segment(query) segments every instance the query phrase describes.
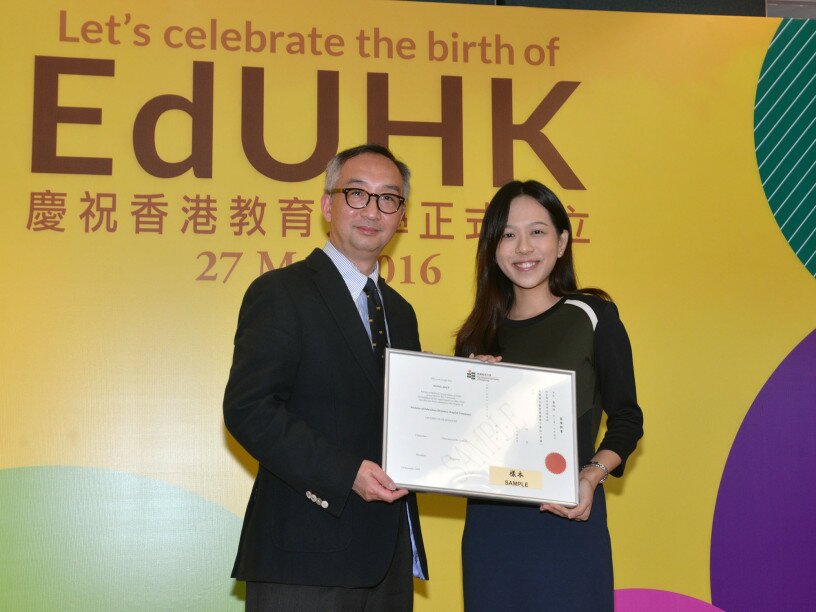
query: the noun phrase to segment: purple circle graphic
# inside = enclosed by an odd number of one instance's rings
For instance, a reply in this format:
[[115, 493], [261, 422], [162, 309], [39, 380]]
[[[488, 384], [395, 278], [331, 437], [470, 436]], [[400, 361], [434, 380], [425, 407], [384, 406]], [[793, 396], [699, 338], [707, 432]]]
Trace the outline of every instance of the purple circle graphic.
[[816, 547], [816, 530], [813, 526], [813, 509], [816, 504], [816, 489], [813, 477], [816, 461], [816, 330], [808, 335], [781, 363], [759, 393], [738, 431], [723, 472], [714, 514], [711, 549], [711, 587], [713, 604], [725, 610], [816, 610], [816, 590], [812, 585], [813, 567], [812, 555]]
[[651, 611], [672, 612], [722, 612], [720, 609], [706, 602], [674, 592], [650, 589], [620, 589], [615, 591], [615, 612], [638, 612]]

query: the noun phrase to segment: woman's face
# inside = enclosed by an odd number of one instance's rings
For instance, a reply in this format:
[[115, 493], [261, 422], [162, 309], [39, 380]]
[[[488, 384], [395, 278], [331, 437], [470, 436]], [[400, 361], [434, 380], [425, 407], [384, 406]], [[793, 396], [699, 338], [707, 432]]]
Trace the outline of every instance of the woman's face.
[[526, 195], [519, 195], [511, 201], [507, 222], [496, 251], [496, 260], [500, 269], [514, 285], [516, 290], [543, 290], [549, 293], [548, 280], [558, 258], [563, 254], [568, 238], [568, 231], [558, 233], [547, 210], [535, 199]]

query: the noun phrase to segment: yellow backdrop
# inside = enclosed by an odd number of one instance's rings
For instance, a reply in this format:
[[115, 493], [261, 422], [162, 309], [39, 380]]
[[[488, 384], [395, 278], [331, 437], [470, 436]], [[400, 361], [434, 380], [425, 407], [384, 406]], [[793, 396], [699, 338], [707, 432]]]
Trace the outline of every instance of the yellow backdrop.
[[[256, 466], [223, 429], [221, 408], [239, 302], [247, 285], [263, 269], [301, 258], [326, 240], [318, 209], [322, 178], [303, 165], [320, 143], [332, 151], [363, 142], [380, 120], [439, 123], [445, 106], [445, 137], [393, 134], [387, 142], [414, 170], [407, 226], [388, 249], [395, 286], [418, 311], [423, 348], [450, 354], [453, 334], [472, 303], [474, 230], [500, 170], [549, 184], [572, 209], [580, 280], [612, 293], [631, 337], [646, 434], [623, 479], [607, 485], [617, 588], [663, 589], [709, 601], [709, 540], [718, 485], [732, 441], [749, 405], [776, 366], [814, 326], [816, 284], [779, 232], [760, 184], [752, 131], [757, 78], [778, 20], [625, 14], [383, 2], [219, 3], [144, 3], [126, 8], [95, 0], [75, 5], [46, 1], [7, 7], [2, 46], [2, 245], [0, 469], [36, 466], [102, 468], [172, 484], [241, 517]], [[432, 580], [417, 586], [417, 610], [461, 609], [459, 544], [464, 512], [462, 499], [420, 495]], [[194, 65], [203, 73], [195, 99], [196, 119], [177, 107], [154, 118], [156, 167], [170, 173], [195, 150], [197, 163], [177, 176], [154, 176], [134, 150], [134, 139], [150, 149], [149, 101], [163, 95], [192, 100]], [[262, 92], [265, 150], [277, 162], [300, 165], [304, 176], [255, 169], [242, 144], [242, 107], [257, 103]], [[506, 147], [506, 125], [523, 123], [548, 96], [552, 117], [535, 125], [557, 154], [544, 160], [522, 138]], [[68, 156], [111, 160], [108, 174], [74, 173], [59, 165]], [[113, 74], [55, 74], [61, 64], [52, 58], [84, 58], [91, 63], [73, 63]], [[242, 92], [242, 69], [262, 70], [263, 88]], [[66, 107], [101, 109], [101, 117], [70, 122]], [[212, 144], [190, 141], [196, 128], [207, 134], [210, 119]], [[325, 101], [325, 131], [318, 138], [318, 99]], [[241, 211], [235, 198], [266, 204]], [[261, 230], [250, 231], [262, 207]], [[145, 209], [148, 194], [161, 206]], [[319, 78], [329, 85], [318, 97]]]

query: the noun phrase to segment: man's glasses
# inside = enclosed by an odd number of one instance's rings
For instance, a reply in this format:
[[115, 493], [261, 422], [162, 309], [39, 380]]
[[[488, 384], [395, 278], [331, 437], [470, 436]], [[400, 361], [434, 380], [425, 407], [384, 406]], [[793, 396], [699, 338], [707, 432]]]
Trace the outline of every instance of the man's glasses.
[[361, 209], [366, 208], [372, 197], [375, 199], [378, 210], [385, 214], [392, 214], [398, 211], [404, 203], [406, 199], [396, 194], [388, 193], [380, 194], [370, 193], [362, 189], [356, 188], [346, 188], [342, 189], [331, 189], [328, 194], [335, 194], [342, 193], [348, 206], [354, 209]]

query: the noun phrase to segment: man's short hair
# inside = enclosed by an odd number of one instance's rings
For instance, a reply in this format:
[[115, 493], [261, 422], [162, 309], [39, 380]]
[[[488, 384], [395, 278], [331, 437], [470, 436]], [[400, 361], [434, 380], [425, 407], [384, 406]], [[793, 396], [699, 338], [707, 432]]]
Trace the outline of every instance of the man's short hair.
[[338, 153], [328, 162], [325, 173], [325, 193], [330, 193], [330, 191], [336, 188], [340, 173], [343, 166], [347, 161], [362, 154], [369, 153], [383, 156], [393, 162], [401, 175], [403, 183], [403, 193], [401, 194], [407, 201], [410, 187], [410, 171], [407, 165], [395, 157], [393, 153], [386, 147], [377, 144], [369, 143], [344, 150]]

